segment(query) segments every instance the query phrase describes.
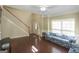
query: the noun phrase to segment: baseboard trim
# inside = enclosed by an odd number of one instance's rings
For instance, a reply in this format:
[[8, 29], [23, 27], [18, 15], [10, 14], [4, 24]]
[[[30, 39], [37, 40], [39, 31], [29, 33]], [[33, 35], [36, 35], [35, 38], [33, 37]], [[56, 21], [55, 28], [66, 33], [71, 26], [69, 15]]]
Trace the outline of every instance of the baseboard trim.
[[9, 37], [12, 39], [24, 37], [27, 37], [27, 35], [22, 35], [24, 36], [19, 36]]

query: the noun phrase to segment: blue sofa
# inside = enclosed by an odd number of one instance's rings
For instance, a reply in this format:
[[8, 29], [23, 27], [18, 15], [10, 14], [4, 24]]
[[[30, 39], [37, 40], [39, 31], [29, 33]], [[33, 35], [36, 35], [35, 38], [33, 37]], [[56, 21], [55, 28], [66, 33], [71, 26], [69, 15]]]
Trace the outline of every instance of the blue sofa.
[[55, 43], [65, 47], [68, 48], [70, 48], [73, 42], [74, 43], [77, 41], [73, 39], [76, 38], [72, 36], [68, 36], [61, 34], [49, 32], [43, 32], [42, 35], [45, 39]]
[[68, 52], [71, 53], [79, 53], [79, 45], [76, 44], [72, 44], [72, 45]]

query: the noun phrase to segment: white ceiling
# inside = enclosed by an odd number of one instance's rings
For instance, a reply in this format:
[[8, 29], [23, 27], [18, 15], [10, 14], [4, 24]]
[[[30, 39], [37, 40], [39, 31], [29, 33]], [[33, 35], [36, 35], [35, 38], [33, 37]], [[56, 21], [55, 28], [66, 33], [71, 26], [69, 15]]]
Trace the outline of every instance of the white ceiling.
[[[26, 10], [24, 11], [29, 10], [35, 13], [39, 13], [44, 15], [48, 15], [48, 16], [52, 15], [52, 16], [65, 14], [70, 13], [74, 13], [79, 12], [79, 5], [46, 5], [47, 9], [46, 7], [46, 11], [42, 12], [40, 9], [40, 5], [15, 5], [11, 5], [8, 7], [18, 8], [16, 9]], [[43, 5], [41, 5], [41, 6], [45, 6]]]

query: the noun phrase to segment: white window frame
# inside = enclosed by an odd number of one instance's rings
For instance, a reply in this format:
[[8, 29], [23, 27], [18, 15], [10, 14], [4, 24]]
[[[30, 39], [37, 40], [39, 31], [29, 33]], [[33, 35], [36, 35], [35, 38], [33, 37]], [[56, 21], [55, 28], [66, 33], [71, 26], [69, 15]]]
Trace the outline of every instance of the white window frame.
[[[68, 18], [64, 19], [60, 19], [52, 20], [51, 25], [52, 26], [53, 25], [53, 21], [56, 21], [61, 22], [60, 26], [61, 24], [61, 29], [60, 30], [58, 29], [53, 29], [53, 27], [51, 27], [53, 33], [53, 30], [57, 30], [60, 31], [61, 34], [64, 34], [63, 31], [70, 32], [74, 33], [73, 36], [75, 36], [75, 20], [74, 18]], [[71, 20], [74, 22], [74, 26], [73, 24], [74, 30], [67, 30], [63, 29], [63, 22], [66, 21], [71, 21]]]

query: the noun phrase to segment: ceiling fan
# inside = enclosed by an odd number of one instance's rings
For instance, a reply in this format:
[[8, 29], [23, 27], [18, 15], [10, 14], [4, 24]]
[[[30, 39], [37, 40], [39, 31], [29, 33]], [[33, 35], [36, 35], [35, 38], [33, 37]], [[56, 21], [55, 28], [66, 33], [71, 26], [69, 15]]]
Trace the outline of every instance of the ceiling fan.
[[54, 5], [41, 5], [39, 6], [41, 11], [43, 12], [50, 8], [54, 8], [56, 6]]

